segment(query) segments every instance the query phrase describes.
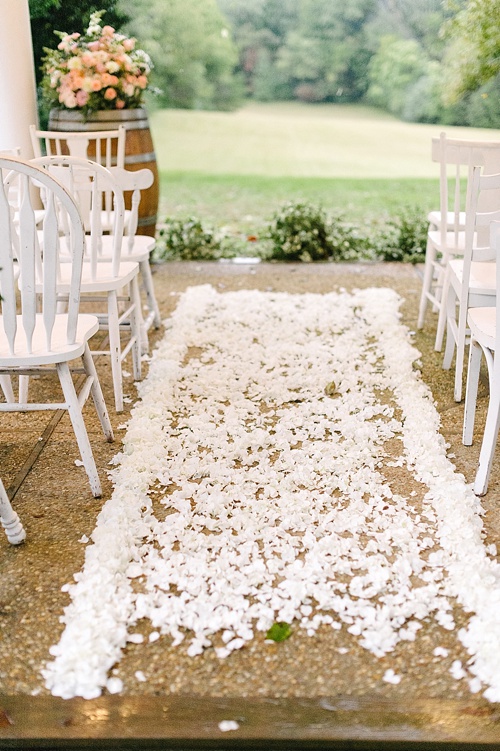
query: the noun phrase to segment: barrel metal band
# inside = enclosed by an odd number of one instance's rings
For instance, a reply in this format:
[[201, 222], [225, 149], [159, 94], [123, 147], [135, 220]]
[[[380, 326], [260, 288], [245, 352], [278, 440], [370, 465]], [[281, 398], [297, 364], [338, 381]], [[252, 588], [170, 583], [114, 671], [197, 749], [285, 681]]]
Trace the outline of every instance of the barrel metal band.
[[[67, 123], [72, 127], [68, 128], [61, 128], [63, 121], [58, 121], [56, 129], [60, 132], [70, 131], [83, 132], [91, 132], [103, 130], [103, 123], [97, 122], [94, 123], [89, 121], [85, 123], [79, 123], [75, 122]], [[136, 130], [147, 129], [149, 128], [149, 124], [147, 120], [135, 120], [131, 122], [111, 121], [105, 121], [106, 129], [109, 130], [117, 129], [120, 125], [124, 126], [126, 130]]]
[[146, 153], [126, 155], [125, 158], [125, 164], [134, 164], [146, 162], [155, 162], [156, 160], [155, 152], [146, 152]]
[[139, 217], [138, 222], [138, 226], [146, 226], [154, 224], [156, 224], [157, 220], [157, 214], [153, 214], [155, 215], [151, 215], [143, 217]]

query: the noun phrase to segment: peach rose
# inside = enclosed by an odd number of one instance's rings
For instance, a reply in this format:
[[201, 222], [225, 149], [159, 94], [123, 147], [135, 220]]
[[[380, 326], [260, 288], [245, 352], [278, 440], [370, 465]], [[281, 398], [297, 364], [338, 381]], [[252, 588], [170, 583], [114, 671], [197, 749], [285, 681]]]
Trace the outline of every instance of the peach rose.
[[94, 65], [96, 61], [95, 56], [90, 52], [84, 52], [81, 57], [82, 62], [85, 66], [90, 67]]
[[104, 98], [109, 101], [114, 100], [117, 96], [115, 89], [111, 88], [107, 88], [105, 92], [104, 93]]

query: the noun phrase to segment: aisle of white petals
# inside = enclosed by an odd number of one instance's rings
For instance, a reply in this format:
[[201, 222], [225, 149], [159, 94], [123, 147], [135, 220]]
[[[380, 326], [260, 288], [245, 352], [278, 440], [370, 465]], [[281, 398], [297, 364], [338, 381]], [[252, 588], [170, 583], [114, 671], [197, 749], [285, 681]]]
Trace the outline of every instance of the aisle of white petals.
[[189, 289], [181, 298], [140, 390], [114, 474], [115, 491], [100, 513], [83, 569], [67, 587], [72, 599], [63, 616], [65, 629], [44, 671], [45, 683], [55, 696], [95, 698], [102, 690], [121, 691], [121, 681], [108, 675], [127, 642], [143, 638], [132, 631], [139, 618], [151, 620], [150, 640], [164, 636], [193, 657], [212, 647], [222, 660], [254, 638], [262, 638], [274, 622], [292, 623], [312, 636], [324, 623], [336, 631], [345, 628], [378, 657], [389, 653], [400, 640], [417, 640], [423, 619], [434, 618], [440, 626], [453, 632], [452, 603], [471, 613], [468, 627], [456, 633], [472, 657], [467, 666], [454, 665], [454, 677], [468, 680], [472, 692], [483, 690], [489, 700], [500, 701], [500, 586], [494, 546], [483, 546], [479, 502], [448, 459], [431, 394], [413, 366], [418, 355], [407, 330], [399, 321], [399, 297], [390, 289], [299, 295], [243, 291], [220, 294], [208, 285]]

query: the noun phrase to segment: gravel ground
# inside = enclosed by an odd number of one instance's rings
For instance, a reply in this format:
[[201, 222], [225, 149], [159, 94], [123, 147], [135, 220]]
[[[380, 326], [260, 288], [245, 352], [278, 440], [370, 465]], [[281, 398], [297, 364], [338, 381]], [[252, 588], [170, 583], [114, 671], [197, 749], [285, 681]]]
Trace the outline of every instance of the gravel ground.
[[[453, 680], [448, 671], [454, 659], [467, 660], [454, 635], [430, 623], [421, 630], [415, 643], [400, 643], [391, 655], [379, 660], [361, 648], [345, 629], [338, 632], [325, 627], [312, 638], [298, 631], [286, 642], [271, 645], [257, 638], [248, 647], [221, 662], [210, 648], [201, 657], [188, 658], [184, 647], [170, 648], [168, 638], [142, 646], [131, 644], [115, 673], [123, 679], [127, 695], [192, 694], [202, 696], [263, 697], [310, 697], [340, 694], [362, 696], [368, 693], [396, 699], [431, 699], [471, 698], [466, 682]], [[84, 548], [79, 538], [92, 532], [98, 512], [112, 491], [106, 473], [109, 461], [119, 450], [126, 414], [111, 414], [116, 436], [115, 444], [106, 444], [90, 406], [86, 407], [85, 415], [103, 487], [103, 499], [92, 499], [82, 468], [74, 465], [79, 453], [66, 415], [60, 420], [31, 470], [21, 482], [14, 504], [27, 530], [27, 541], [16, 549], [0, 538], [0, 692], [6, 694], [45, 693], [39, 671], [49, 656], [49, 647], [58, 640], [62, 628], [59, 619], [69, 597], [60, 589], [83, 564]], [[208, 263], [189, 262], [157, 265], [154, 277], [159, 304], [165, 318], [175, 307], [179, 294], [189, 286], [210, 283], [220, 291], [247, 288], [303, 293], [390, 285], [401, 294], [403, 321], [414, 330], [421, 284], [419, 269], [401, 264], [307, 265]], [[441, 355], [433, 351], [436, 318], [429, 311], [425, 330], [416, 334], [415, 342], [422, 355], [422, 375], [431, 388], [442, 419], [442, 430], [456, 456], [457, 469], [471, 482], [474, 478], [479, 448], [461, 446], [462, 406], [453, 401], [452, 374], [441, 369]], [[19, 486], [20, 470], [55, 415], [47, 413], [2, 416], [0, 450], [2, 477], [6, 487]], [[488, 543], [500, 541], [498, 501], [500, 494], [500, 463], [495, 462], [489, 492], [483, 500]], [[103, 357], [97, 364], [108, 405], [113, 405], [109, 366]], [[404, 678], [398, 686], [384, 683], [381, 677], [389, 667]], [[488, 396], [482, 385], [478, 421], [479, 436]], [[449, 647], [449, 658], [433, 657], [435, 646]], [[125, 390], [133, 403], [135, 389], [130, 378]], [[138, 682], [133, 676], [139, 669], [147, 675], [147, 682]], [[455, 613], [458, 627], [463, 623], [463, 613]], [[152, 345], [162, 334], [161, 330], [150, 337]], [[476, 697], [478, 708], [486, 702]], [[37, 382], [32, 389], [42, 388]]]

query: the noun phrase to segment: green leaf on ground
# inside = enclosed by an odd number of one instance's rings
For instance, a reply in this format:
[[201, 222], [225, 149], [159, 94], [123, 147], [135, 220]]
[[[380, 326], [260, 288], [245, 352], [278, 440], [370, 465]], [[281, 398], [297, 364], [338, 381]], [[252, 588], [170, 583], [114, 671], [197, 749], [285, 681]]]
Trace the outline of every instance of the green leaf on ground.
[[277, 642], [281, 642], [285, 640], [291, 636], [292, 632], [291, 626], [284, 622], [278, 622], [273, 624], [266, 634], [266, 639], [268, 639]]

